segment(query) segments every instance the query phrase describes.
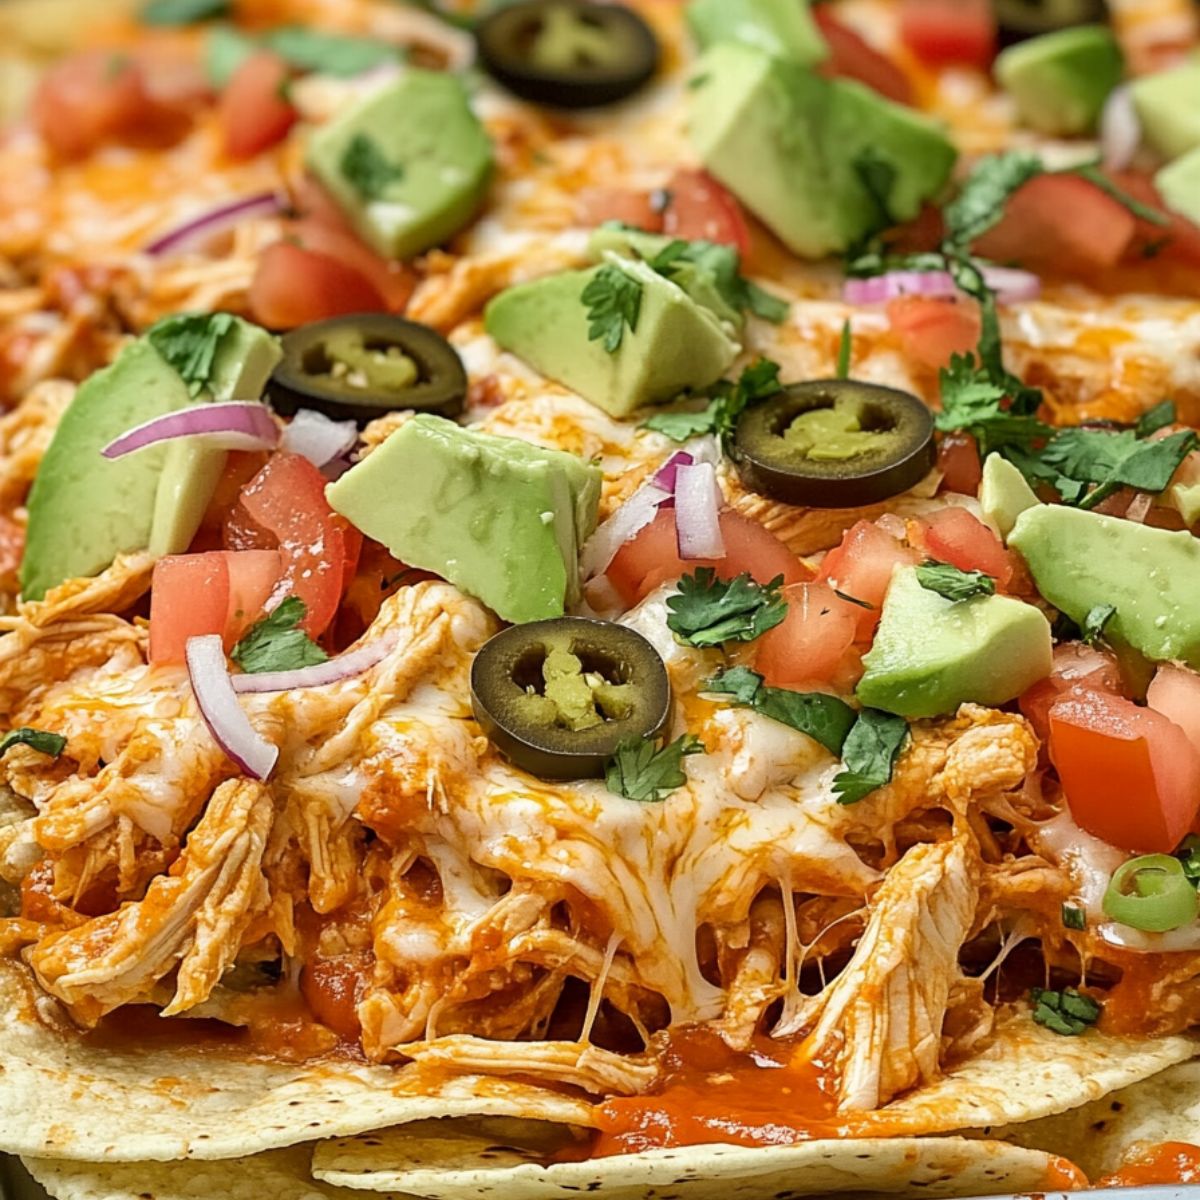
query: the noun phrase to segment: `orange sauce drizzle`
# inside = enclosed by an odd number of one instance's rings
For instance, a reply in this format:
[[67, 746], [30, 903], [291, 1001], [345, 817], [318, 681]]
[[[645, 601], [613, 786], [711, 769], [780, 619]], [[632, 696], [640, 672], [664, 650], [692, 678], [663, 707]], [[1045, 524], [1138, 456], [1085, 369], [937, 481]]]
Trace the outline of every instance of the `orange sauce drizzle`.
[[1200, 1182], [1200, 1146], [1182, 1142], [1166, 1142], [1141, 1147], [1132, 1152], [1117, 1171], [1098, 1180], [1097, 1187], [1122, 1187], [1193, 1183]]

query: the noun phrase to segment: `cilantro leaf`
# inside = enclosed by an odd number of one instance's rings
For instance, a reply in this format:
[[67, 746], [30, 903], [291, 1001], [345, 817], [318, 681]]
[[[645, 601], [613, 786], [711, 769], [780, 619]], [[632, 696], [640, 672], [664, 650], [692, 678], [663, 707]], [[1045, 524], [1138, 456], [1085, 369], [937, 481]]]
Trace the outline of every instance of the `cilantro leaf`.
[[[1130, 433], [1109, 434], [1099, 433], [1099, 438], [1107, 438], [1120, 449], [1127, 451], [1112, 461], [1111, 455], [1101, 460], [1078, 464], [1079, 471], [1091, 470], [1090, 479], [1100, 485], [1076, 501], [1081, 508], [1091, 509], [1122, 486], [1156, 494], [1166, 489], [1181, 463], [1200, 443], [1194, 430], [1182, 430], [1165, 438], [1139, 441]], [[1094, 477], [1103, 468], [1108, 468], [1100, 480]], [[1064, 431], [1072, 433], [1097, 431]]]
[[[940, 376], [942, 409], [935, 416], [936, 427], [943, 432], [965, 431], [976, 438], [981, 459], [994, 451], [1027, 450], [1036, 442], [1049, 437], [1053, 431], [1033, 414], [1037, 404], [1028, 412], [1030, 400], [1024, 393], [1024, 385], [1003, 374], [999, 377], [971, 355], [955, 354]], [[1022, 402], [1014, 401], [1014, 393]]]
[[1087, 927], [1085, 911], [1079, 907], [1063, 903], [1061, 907], [1061, 920], [1064, 927], [1073, 930], [1083, 930]]
[[703, 690], [710, 693], [729, 696], [735, 705], [752, 708], [759, 713], [808, 735], [834, 754], [839, 756], [857, 717], [854, 709], [837, 697], [824, 693], [801, 693], [787, 689], [764, 686], [761, 675], [745, 667], [734, 667], [703, 684]]
[[1014, 151], [1006, 153], [985, 156], [977, 162], [964, 182], [958, 195], [943, 211], [947, 240], [964, 249], [1002, 219], [1007, 201], [1025, 183], [1043, 173], [1045, 169], [1040, 157], [1030, 151]]
[[1033, 1018], [1035, 1022], [1063, 1036], [1079, 1036], [1099, 1019], [1102, 1009], [1098, 1002], [1072, 988], [1055, 991], [1036, 987], [1031, 989], [1030, 998], [1034, 1006]]
[[755, 403], [778, 393], [781, 389], [779, 378], [780, 366], [772, 360], [761, 358], [743, 370], [737, 381], [721, 380], [708, 392], [711, 398], [707, 407], [699, 412], [672, 412], [656, 413], [643, 423], [643, 427], [662, 433], [678, 441], [685, 441], [692, 437], [712, 433], [726, 439], [731, 436], [743, 412]]
[[1140, 416], [1135, 428], [1135, 436], [1139, 439], [1143, 439], [1176, 422], [1177, 418], [1177, 410], [1175, 402], [1167, 398]]
[[952, 602], [962, 602], [976, 597], [994, 595], [997, 583], [994, 578], [978, 570], [964, 571], [948, 563], [929, 560], [916, 568], [916, 577], [921, 586]]
[[614, 264], [608, 263], [600, 267], [585, 287], [581, 295], [582, 302], [588, 308], [589, 340], [601, 340], [605, 350], [611, 354], [618, 350], [623, 340], [625, 326], [632, 333], [636, 331], [640, 313], [643, 290], [642, 283]]
[[755, 315], [771, 323], [778, 324], [785, 320], [790, 310], [790, 303], [774, 295], [750, 281], [745, 280], [746, 296], [746, 307]]
[[837, 378], [842, 379], [849, 378], [852, 360], [852, 340], [851, 321], [847, 318], [843, 325], [840, 340], [836, 371]]
[[234, 328], [235, 318], [229, 313], [201, 314], [185, 314], [164, 317], [147, 331], [146, 337], [158, 352], [187, 384], [190, 395], [195, 396], [204, 390], [211, 381], [216, 354], [224, 337]]
[[862, 149], [852, 161], [851, 165], [861, 184], [876, 209], [876, 227], [882, 230], [896, 225], [898, 221], [891, 208], [891, 198], [896, 185], [897, 171], [895, 165], [874, 147], [868, 146]]
[[21, 727], [10, 731], [0, 738], [0, 756], [2, 756], [12, 747], [19, 744], [24, 744], [41, 753], [57, 759], [63, 752], [67, 743], [66, 737], [60, 734], [38, 730], [30, 727]]
[[900, 751], [909, 735], [908, 724], [903, 717], [868, 708], [863, 710], [844, 741], [841, 753], [846, 769], [834, 777], [832, 786], [840, 804], [848, 805], [856, 803], [890, 782]]
[[1084, 619], [1081, 629], [1082, 640], [1089, 646], [1094, 646], [1102, 640], [1105, 627], [1116, 613], [1116, 607], [1110, 603], [1096, 606], [1089, 610]]
[[680, 578], [677, 592], [666, 600], [670, 613], [665, 624], [683, 644], [699, 647], [715, 647], [732, 641], [750, 642], [780, 623], [787, 617], [787, 602], [779, 593], [784, 579], [781, 574], [766, 586], [758, 585], [747, 572], [729, 581], [716, 579], [714, 568], [704, 567]]
[[693, 735], [686, 734], [660, 749], [656, 741], [646, 737], [629, 737], [620, 742], [606, 769], [605, 782], [610, 791], [637, 802], [662, 802], [675, 790], [686, 783], [687, 777], [682, 768], [682, 757], [706, 752], [704, 744]]
[[1108, 479], [1120, 464], [1136, 447], [1136, 439], [1131, 431], [1113, 432], [1091, 428], [1070, 428], [1057, 433], [1041, 452], [1039, 456], [1042, 462], [1054, 468], [1061, 474], [1071, 479], [1099, 484]]
[[364, 201], [376, 200], [383, 196], [390, 184], [402, 178], [405, 172], [403, 167], [388, 160], [374, 139], [361, 132], [355, 134], [346, 146], [341, 156], [339, 164], [340, 173]]
[[710, 276], [714, 286], [724, 302], [734, 311], [748, 310], [768, 321], [779, 323], [785, 319], [789, 310], [789, 304], [745, 279], [740, 270], [740, 257], [736, 247], [704, 240], [689, 241], [675, 238], [647, 263], [651, 268], [668, 279], [677, 280], [688, 269], [700, 270]]
[[398, 61], [403, 58], [402, 49], [386, 41], [320, 32], [306, 26], [290, 25], [275, 29], [265, 36], [263, 43], [297, 69], [341, 77], [352, 77], [385, 63]]
[[288, 596], [273, 611], [253, 626], [233, 648], [232, 657], [248, 674], [293, 670], [326, 662], [328, 656], [299, 626], [306, 614], [308, 608], [298, 596]]
[[139, 12], [139, 19], [143, 24], [162, 26], [177, 26], [191, 24], [227, 15], [231, 7], [231, 0], [148, 0]]

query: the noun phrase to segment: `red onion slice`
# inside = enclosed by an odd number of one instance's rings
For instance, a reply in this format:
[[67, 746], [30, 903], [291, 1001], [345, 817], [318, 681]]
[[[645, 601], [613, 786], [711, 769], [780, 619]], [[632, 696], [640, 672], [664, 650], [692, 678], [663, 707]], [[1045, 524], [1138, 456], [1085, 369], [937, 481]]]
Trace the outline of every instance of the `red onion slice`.
[[678, 451], [669, 458], [653, 477], [653, 483], [658, 487], [670, 493], [674, 493], [677, 477], [677, 471], [680, 466], [689, 466], [694, 464], [695, 460], [691, 454], [685, 451]]
[[358, 440], [358, 430], [355, 421], [335, 421], [321, 413], [312, 410], [300, 409], [284, 429], [279, 444], [282, 450], [302, 455], [319, 468], [351, 450]]
[[321, 664], [290, 671], [237, 675], [232, 677], [232, 688], [237, 694], [267, 693], [324, 686], [361, 675], [384, 659], [394, 646], [396, 639], [394, 633], [389, 633]]
[[222, 750], [245, 774], [260, 780], [269, 776], [278, 758], [278, 748], [259, 735], [240, 705], [231, 680], [221, 637], [214, 634], [188, 638], [185, 654], [189, 677], [199, 710], [209, 731]]
[[[852, 305], [868, 305], [884, 303], [902, 296], [915, 295], [933, 298], [953, 298], [959, 294], [952, 276], [945, 271], [894, 271], [866, 279], [847, 279], [843, 286], [843, 300]], [[982, 271], [985, 283], [997, 293], [998, 300], [1004, 304], [1017, 303], [1037, 298], [1041, 290], [1040, 279], [1028, 272], [999, 267], [983, 266]]]
[[677, 470], [675, 494], [675, 517], [679, 557], [685, 560], [724, 558], [726, 554], [719, 518], [722, 496], [716, 481], [715, 470], [710, 463], [680, 466]]
[[209, 210], [160, 236], [146, 245], [145, 252], [153, 256], [161, 256], [198, 247], [219, 233], [233, 228], [244, 219], [276, 215], [286, 208], [285, 198], [278, 192], [268, 191], [231, 201]]
[[203, 437], [213, 448], [247, 450], [272, 450], [280, 441], [279, 429], [267, 408], [257, 401], [237, 401], [221, 403], [200, 404], [173, 411], [134, 427], [103, 448], [102, 453], [106, 458], [115, 459], [160, 442], [185, 437]]
[[651, 482], [645, 484], [606, 520], [596, 530], [581, 549], [580, 566], [584, 578], [588, 579], [605, 572], [621, 547], [653, 521], [661, 504], [670, 499], [671, 493]]
[[1100, 142], [1104, 167], [1109, 170], [1121, 171], [1129, 167], [1137, 153], [1142, 139], [1142, 130], [1130, 85], [1126, 84], [1115, 88], [1105, 103], [1100, 122]]

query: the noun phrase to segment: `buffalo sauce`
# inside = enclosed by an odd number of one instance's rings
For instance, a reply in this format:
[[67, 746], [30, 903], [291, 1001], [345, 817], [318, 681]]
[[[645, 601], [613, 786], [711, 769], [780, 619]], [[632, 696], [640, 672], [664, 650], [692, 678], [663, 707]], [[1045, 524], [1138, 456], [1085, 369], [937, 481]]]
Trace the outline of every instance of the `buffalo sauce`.
[[669, 1032], [659, 1078], [651, 1094], [610, 1099], [596, 1108], [596, 1122], [600, 1132], [591, 1150], [594, 1157], [660, 1148], [719, 1142], [748, 1146], [783, 1145], [846, 1132], [839, 1117], [832, 1076], [826, 1065], [800, 1056], [799, 1045], [758, 1036], [746, 1052], [733, 1050], [712, 1030], [686, 1027]]
[[1098, 1180], [1096, 1187], [1123, 1187], [1194, 1183], [1200, 1182], [1200, 1146], [1182, 1142], [1166, 1142], [1157, 1144], [1142, 1145], [1131, 1152], [1117, 1171]]

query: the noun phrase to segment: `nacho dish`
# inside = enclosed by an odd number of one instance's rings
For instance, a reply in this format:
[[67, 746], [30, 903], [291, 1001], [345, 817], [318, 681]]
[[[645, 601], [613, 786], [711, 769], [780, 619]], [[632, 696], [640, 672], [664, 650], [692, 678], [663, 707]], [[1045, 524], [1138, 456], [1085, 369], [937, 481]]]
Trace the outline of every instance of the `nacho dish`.
[[963, 1197], [1200, 1180], [1200, 9], [1188, 0], [484, 0], [8, 0], [0, 14], [0, 1142], [59, 1200], [642, 1197], [751, 1200], [833, 1194]]

